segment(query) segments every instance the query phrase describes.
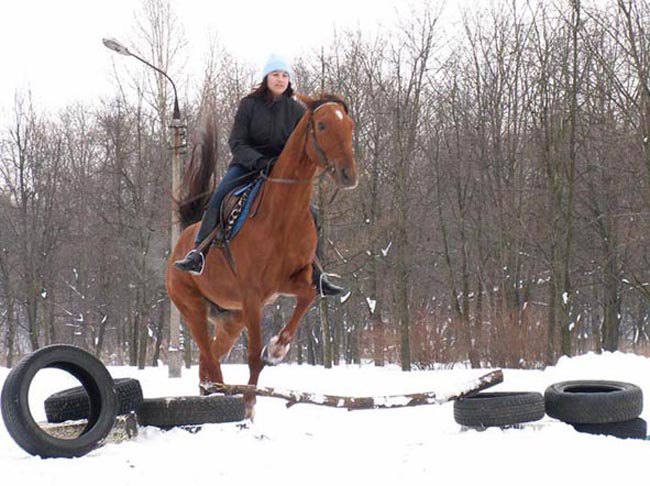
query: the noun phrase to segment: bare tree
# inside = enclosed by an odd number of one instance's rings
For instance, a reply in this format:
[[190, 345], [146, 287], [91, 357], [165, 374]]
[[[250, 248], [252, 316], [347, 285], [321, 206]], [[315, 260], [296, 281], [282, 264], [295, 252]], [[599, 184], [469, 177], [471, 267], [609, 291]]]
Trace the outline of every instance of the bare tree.
[[53, 269], [61, 233], [66, 225], [59, 211], [59, 201], [62, 183], [61, 178], [63, 162], [62, 141], [58, 135], [49, 131], [46, 121], [38, 118], [30, 103], [19, 99], [15, 105], [13, 125], [3, 143], [4, 163], [0, 169], [2, 184], [8, 192], [13, 217], [8, 218], [6, 229], [8, 237], [21, 244], [20, 258], [16, 261], [20, 283], [16, 290], [21, 308], [25, 315], [27, 332], [32, 350], [39, 348], [43, 341], [51, 342], [54, 336], [46, 334], [51, 330], [51, 315], [47, 314], [48, 307], [44, 306], [53, 277]]

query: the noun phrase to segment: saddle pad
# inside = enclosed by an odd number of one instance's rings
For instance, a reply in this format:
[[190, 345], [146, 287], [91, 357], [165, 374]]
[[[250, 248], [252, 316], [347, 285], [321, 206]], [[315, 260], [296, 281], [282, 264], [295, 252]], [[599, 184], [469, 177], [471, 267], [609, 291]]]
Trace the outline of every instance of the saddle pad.
[[228, 235], [227, 239], [232, 240], [241, 229], [249, 214], [254, 201], [264, 180], [262, 177], [252, 183], [238, 190], [234, 194], [237, 196], [242, 196], [251, 185], [250, 192], [242, 209], [240, 214]]

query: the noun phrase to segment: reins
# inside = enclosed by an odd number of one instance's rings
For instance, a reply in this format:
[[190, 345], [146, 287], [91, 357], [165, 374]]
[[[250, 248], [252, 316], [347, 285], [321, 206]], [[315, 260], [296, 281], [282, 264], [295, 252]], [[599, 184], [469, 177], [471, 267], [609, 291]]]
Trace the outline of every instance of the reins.
[[306, 134], [306, 139], [311, 133], [312, 142], [315, 150], [320, 160], [321, 164], [325, 166], [325, 170], [319, 175], [308, 179], [300, 179], [278, 178], [270, 177], [262, 172], [261, 175], [266, 181], [287, 184], [303, 184], [312, 183], [314, 179], [318, 178], [319, 180], [326, 176], [329, 172], [333, 172], [335, 169], [334, 165], [330, 162], [321, 146], [318, 142], [315, 129], [313, 117], [316, 112], [324, 106], [331, 104], [342, 104], [337, 101], [329, 101], [322, 104], [312, 111], [309, 121], [309, 128]]

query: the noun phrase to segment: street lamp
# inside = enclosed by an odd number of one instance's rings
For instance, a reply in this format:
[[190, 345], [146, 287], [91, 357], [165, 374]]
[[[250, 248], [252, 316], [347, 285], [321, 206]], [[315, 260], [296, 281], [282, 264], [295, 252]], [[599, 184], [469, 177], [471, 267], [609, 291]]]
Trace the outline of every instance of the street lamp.
[[[172, 79], [163, 71], [132, 52], [125, 46], [113, 38], [105, 38], [101, 40], [105, 46], [113, 51], [126, 56], [132, 56], [164, 76], [172, 85], [174, 92], [174, 102], [173, 117], [170, 126], [173, 130], [172, 149], [172, 194], [176, 197], [180, 184], [180, 169], [181, 151], [185, 146], [184, 137], [186, 128], [181, 122], [180, 112], [176, 86]], [[174, 304], [170, 301], [170, 339], [168, 353], [168, 359], [169, 377], [181, 377], [180, 343], [180, 314]], [[171, 250], [175, 247], [180, 231], [180, 224], [175, 216], [175, 210], [172, 206], [171, 227]]]
[[176, 86], [172, 79], [163, 71], [137, 55], [133, 53], [125, 46], [118, 41], [112, 38], [103, 38], [102, 41], [105, 47], [118, 53], [127, 56], [132, 56], [164, 76], [172, 85], [174, 92], [174, 100], [173, 119], [180, 121], [180, 112]]

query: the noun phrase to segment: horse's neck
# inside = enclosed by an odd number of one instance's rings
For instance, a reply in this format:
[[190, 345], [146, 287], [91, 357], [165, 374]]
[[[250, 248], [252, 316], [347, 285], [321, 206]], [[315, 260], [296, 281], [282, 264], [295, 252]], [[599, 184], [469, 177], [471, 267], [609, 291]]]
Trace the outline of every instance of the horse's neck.
[[269, 207], [268, 213], [273, 215], [275, 222], [279, 218], [290, 218], [301, 211], [308, 211], [312, 193], [312, 180], [316, 172], [316, 166], [309, 158], [306, 153], [307, 133], [308, 127], [307, 118], [305, 115], [290, 137], [272, 171], [269, 179], [279, 179], [297, 181], [293, 183], [267, 181], [264, 196]]

